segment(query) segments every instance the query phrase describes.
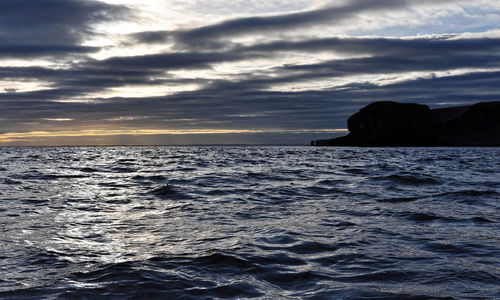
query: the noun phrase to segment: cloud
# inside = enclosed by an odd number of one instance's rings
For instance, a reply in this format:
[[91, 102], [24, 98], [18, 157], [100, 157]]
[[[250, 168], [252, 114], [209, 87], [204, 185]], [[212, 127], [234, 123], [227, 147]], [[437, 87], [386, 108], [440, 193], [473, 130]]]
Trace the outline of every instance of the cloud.
[[[21, 97], [5, 96], [0, 98], [4, 115], [17, 121], [17, 127], [27, 120], [31, 122], [36, 121], [42, 124], [50, 124], [45, 118], [74, 118], [73, 125], [103, 126], [109, 123], [108, 119], [115, 119], [113, 124], [135, 128], [194, 128], [229, 128], [240, 129], [251, 128], [255, 129], [278, 128], [285, 129], [316, 128], [344, 128], [346, 118], [360, 107], [373, 101], [384, 100], [392, 100], [432, 104], [449, 101], [468, 103], [480, 101], [489, 101], [497, 99], [500, 92], [497, 84], [500, 79], [500, 72], [477, 72], [477, 73], [435, 78], [424, 78], [381, 86], [368, 84], [353, 86], [332, 90], [295, 92], [276, 92], [259, 90], [247, 82], [234, 83], [234, 88], [217, 90], [213, 87], [166, 97], [94, 99], [93, 103], [65, 103], [41, 101], [51, 96], [47, 94], [36, 97], [33, 93]], [[137, 116], [137, 118], [124, 118], [116, 120], [120, 116]]]
[[[0, 68], [0, 125], [2, 132], [47, 131], [63, 126], [69, 131], [118, 128], [125, 133], [128, 129], [157, 130], [233, 129], [243, 131], [250, 128], [267, 132], [317, 130], [332, 128], [344, 128], [347, 117], [364, 105], [378, 99], [435, 104], [446, 102], [463, 103], [497, 100], [500, 94], [497, 82], [500, 78], [500, 39], [497, 34], [455, 34], [397, 37], [381, 37], [325, 36], [320, 34], [297, 34], [300, 30], [318, 25], [343, 24], [351, 22], [362, 13], [375, 17], [387, 11], [398, 11], [423, 5], [435, 5], [427, 1], [347, 1], [343, 4], [284, 14], [239, 18], [189, 29], [142, 32], [132, 35], [131, 48], [121, 49], [120, 55], [97, 59], [95, 54], [105, 46], [88, 47], [86, 41], [102, 34], [93, 25], [117, 20], [130, 13], [128, 8], [95, 1], [67, 0], [7, 1], [0, 3], [0, 58], [14, 58], [28, 64], [32, 58], [49, 57], [57, 66], [46, 65], [16, 66], [9, 61]], [[134, 89], [151, 91], [147, 97]], [[237, 37], [249, 37], [245, 43], [238, 42]], [[271, 39], [265, 38], [268, 33], [278, 33]], [[27, 18], [25, 24], [12, 17]], [[170, 45], [144, 45], [158, 42]], [[110, 44], [119, 42], [110, 38]], [[110, 47], [123, 47], [122, 43]], [[182, 88], [190, 84], [195, 88]], [[175, 92], [168, 93], [171, 86]]]
[[37, 57], [56, 56], [70, 54], [87, 54], [96, 52], [101, 49], [97, 47], [82, 46], [72, 45], [64, 45], [32, 44], [30, 45], [20, 45], [0, 46], [0, 58], [28, 58]]
[[[343, 38], [317, 39], [295, 42], [278, 42], [259, 44], [246, 47], [236, 47], [226, 51], [165, 53], [124, 57], [115, 57], [103, 60], [90, 60], [69, 65], [66, 69], [55, 69], [39, 67], [0, 67], [0, 78], [4, 80], [20, 80], [29, 81], [44, 80], [50, 83], [47, 90], [26, 94], [33, 99], [48, 97], [58, 99], [100, 92], [110, 88], [126, 86], [154, 86], [172, 84], [178, 85], [192, 83], [214, 90], [214, 92], [251, 87], [256, 90], [272, 88], [277, 85], [301, 81], [306, 82], [324, 78], [330, 79], [371, 74], [401, 74], [411, 72], [432, 72], [461, 69], [496, 68], [500, 67], [499, 61], [500, 39], [487, 38], [457, 39], [453, 36], [441, 37], [405, 39], [370, 38]], [[250, 63], [255, 59], [275, 59], [287, 52], [294, 53], [343, 53], [349, 57], [343, 59], [323, 60], [316, 63], [289, 64], [254, 72], [241, 72], [229, 75], [228, 79], [192, 78], [180, 78], [168, 73], [177, 70], [209, 70], [219, 63], [242, 62]], [[16, 97], [23, 97], [23, 93], [16, 93]], [[364, 56], [350, 58], [359, 55]]]
[[313, 39], [298, 41], [281, 41], [257, 44], [245, 47], [238, 47], [233, 51], [252, 53], [250, 52], [283, 51], [290, 52], [294, 51], [309, 52], [335, 52], [347, 54], [394, 55], [415, 55], [419, 56], [432, 55], [442, 55], [445, 53], [469, 53], [474, 52], [479, 54], [488, 52], [493, 54], [500, 49], [500, 39], [496, 38], [473, 38], [463, 39], [455, 35], [443, 35], [424, 38], [336, 38]]
[[96, 48], [79, 46], [89, 35], [95, 34], [94, 26], [100, 23], [113, 21], [125, 17], [129, 12], [125, 6], [111, 5], [96, 1], [84, 0], [1, 0], [0, 5], [0, 51], [0, 57], [21, 57], [55, 55], [67, 53], [80, 53], [95, 52]]
[[318, 9], [300, 12], [290, 13], [273, 16], [264, 16], [248, 17], [229, 20], [214, 24], [186, 30], [168, 31], [155, 31], [136, 33], [132, 35], [135, 41], [143, 43], [161, 43], [173, 39], [178, 43], [186, 47], [191, 48], [195, 47], [200, 48], [211, 46], [211, 48], [220, 46], [215, 40], [224, 39], [236, 36], [254, 33], [266, 33], [294, 29], [301, 27], [326, 23], [338, 23], [346, 20], [358, 13], [369, 10], [376, 10], [400, 8], [405, 5], [405, 1], [391, 0], [372, 1], [362, 0], [349, 1], [346, 5], [340, 6], [326, 7]]
[[235, 37], [253, 34], [263, 34], [267, 35], [274, 32], [283, 32], [303, 29], [311, 26], [340, 24], [350, 22], [361, 13], [403, 10], [416, 5], [426, 5], [430, 6], [438, 4], [442, 5], [447, 3], [460, 2], [462, 1], [446, 0], [439, 3], [429, 0], [412, 1], [386, 0], [373, 1], [369, 0], [350, 0], [341, 5], [323, 7], [316, 9], [298, 12], [288, 13], [271, 16], [260, 16], [237, 18], [195, 28], [170, 31], [148, 31], [131, 34], [132, 39], [136, 42], [152, 44], [156, 43], [175, 42], [177, 47], [191, 49], [216, 49], [228, 44], [227, 40]]
[[314, 10], [279, 15], [266, 17], [250, 17], [231, 20], [212, 25], [202, 27], [184, 31], [180, 31], [176, 33], [176, 38], [181, 42], [192, 45], [197, 43], [201, 40], [223, 38], [257, 32], [265, 32], [294, 29], [300, 26], [316, 25], [324, 23], [338, 23], [347, 19], [358, 13], [369, 10], [378, 10], [399, 8], [405, 5], [405, 1], [391, 0], [372, 1], [362, 0], [349, 1], [345, 6], [328, 7]]

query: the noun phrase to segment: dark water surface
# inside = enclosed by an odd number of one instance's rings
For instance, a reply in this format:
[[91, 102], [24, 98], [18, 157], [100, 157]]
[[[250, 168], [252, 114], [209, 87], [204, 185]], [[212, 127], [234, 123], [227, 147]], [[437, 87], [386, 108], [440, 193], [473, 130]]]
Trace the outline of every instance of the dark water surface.
[[385, 149], [286, 147], [95, 147], [15, 148], [0, 148], [0, 298], [141, 298], [194, 298], [332, 299], [439, 298], [500, 299], [500, 148], [389, 148]]

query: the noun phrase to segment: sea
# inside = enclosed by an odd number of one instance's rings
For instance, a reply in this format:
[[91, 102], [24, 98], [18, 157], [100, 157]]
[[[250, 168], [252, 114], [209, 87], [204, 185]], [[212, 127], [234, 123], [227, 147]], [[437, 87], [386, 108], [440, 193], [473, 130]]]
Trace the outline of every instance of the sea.
[[119, 146], [115, 147], [0, 147], [0, 299], [387, 299], [500, 299], [500, 148], [381, 148], [282, 146]]

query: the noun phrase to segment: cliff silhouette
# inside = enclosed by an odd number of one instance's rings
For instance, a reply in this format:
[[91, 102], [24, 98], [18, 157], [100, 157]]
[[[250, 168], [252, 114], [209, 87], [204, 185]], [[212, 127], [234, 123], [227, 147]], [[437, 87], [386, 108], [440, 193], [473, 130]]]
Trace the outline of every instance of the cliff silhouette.
[[332, 139], [312, 141], [310, 145], [317, 146], [500, 146], [500, 101], [492, 102], [483, 102], [468, 106], [451, 107], [432, 110], [426, 105], [411, 103], [400, 103], [389, 101], [382, 101], [369, 104], [353, 115], [347, 121], [349, 132], [348, 136]]

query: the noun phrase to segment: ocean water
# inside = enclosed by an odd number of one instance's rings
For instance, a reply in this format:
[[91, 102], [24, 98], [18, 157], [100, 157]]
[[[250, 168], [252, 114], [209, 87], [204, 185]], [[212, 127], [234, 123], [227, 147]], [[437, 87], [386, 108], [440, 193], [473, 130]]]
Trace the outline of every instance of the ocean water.
[[500, 299], [500, 148], [324, 148], [302, 147], [194, 147], [96, 147], [0, 148], [0, 298], [17, 299], [75, 299], [100, 297], [111, 299], [225, 299], [229, 298], [292, 299], [441, 299]]

